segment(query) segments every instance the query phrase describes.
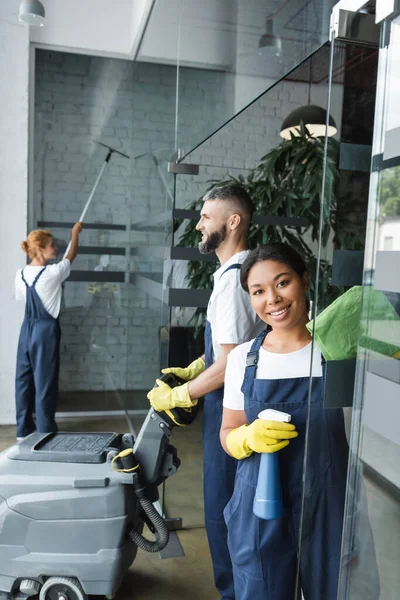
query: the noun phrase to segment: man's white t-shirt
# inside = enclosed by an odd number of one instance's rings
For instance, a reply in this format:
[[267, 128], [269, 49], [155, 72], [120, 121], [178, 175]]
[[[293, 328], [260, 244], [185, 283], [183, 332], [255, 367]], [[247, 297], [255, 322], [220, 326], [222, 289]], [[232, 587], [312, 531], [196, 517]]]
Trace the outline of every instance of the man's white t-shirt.
[[[48, 313], [56, 319], [59, 315], [61, 303], [62, 289], [61, 284], [70, 275], [71, 265], [69, 259], [65, 259], [55, 264], [48, 265], [37, 282], [35, 288], [39, 297]], [[21, 276], [22, 269], [19, 269], [16, 274], [15, 281], [15, 298], [18, 300], [26, 300], [26, 286]], [[23, 270], [25, 280], [30, 287], [32, 285], [36, 277], [43, 268], [43, 266], [35, 266], [27, 265]]]
[[242, 264], [250, 251], [246, 250], [235, 254], [214, 273], [214, 286], [207, 310], [207, 320], [211, 323], [214, 361], [220, 357], [220, 344], [241, 344], [255, 337], [265, 327], [264, 323], [260, 320], [251, 306], [249, 294], [242, 289], [240, 282], [240, 268], [236, 268], [226, 271], [232, 264]]
[[[285, 354], [270, 352], [261, 347], [259, 353], [259, 360], [257, 365], [256, 376], [257, 379], [285, 379], [292, 378], [309, 377], [310, 373], [311, 350], [312, 346], [311, 343], [297, 351]], [[235, 348], [229, 353], [225, 377], [223, 406], [228, 409], [235, 410], [244, 410], [244, 396], [241, 390], [245, 372], [247, 355], [251, 348], [253, 341], [250, 341]], [[314, 344], [312, 377], [322, 377], [321, 353], [316, 344]]]

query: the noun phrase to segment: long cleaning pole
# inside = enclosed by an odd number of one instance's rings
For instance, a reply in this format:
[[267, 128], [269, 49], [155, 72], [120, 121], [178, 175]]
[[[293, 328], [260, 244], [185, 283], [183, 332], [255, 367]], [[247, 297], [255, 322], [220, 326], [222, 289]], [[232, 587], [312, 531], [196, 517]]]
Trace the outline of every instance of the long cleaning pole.
[[[83, 222], [88, 209], [91, 203], [99, 183], [106, 167], [109, 162], [111, 157], [114, 152], [126, 158], [129, 158], [129, 156], [107, 145], [97, 141], [98, 144], [103, 146], [108, 149], [108, 153], [96, 179], [95, 183], [79, 219], [79, 222]], [[65, 259], [69, 251], [71, 245], [71, 241], [70, 241], [62, 258]]]
[[[112, 152], [109, 150], [105, 160], [100, 170], [88, 199], [82, 212], [79, 219], [79, 222], [83, 222], [87, 211], [91, 203], [98, 185], [100, 181], [104, 171], [110, 159]], [[65, 259], [68, 253], [71, 246], [71, 240], [68, 245], [64, 254], [63, 259]]]

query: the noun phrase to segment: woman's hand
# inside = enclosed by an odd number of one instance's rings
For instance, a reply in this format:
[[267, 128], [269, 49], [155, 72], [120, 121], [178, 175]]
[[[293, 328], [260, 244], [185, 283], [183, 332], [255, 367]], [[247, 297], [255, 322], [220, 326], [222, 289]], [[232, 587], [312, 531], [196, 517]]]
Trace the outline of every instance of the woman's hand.
[[72, 229], [71, 240], [69, 247], [68, 252], [65, 257], [67, 259], [72, 263], [76, 257], [78, 249], [79, 239], [79, 234], [81, 233], [83, 226], [83, 222], [76, 222]]
[[289, 440], [297, 437], [298, 433], [295, 429], [294, 425], [290, 423], [259, 419], [257, 419], [249, 425], [243, 425], [239, 428], [233, 429], [227, 434], [225, 441], [227, 449], [233, 457], [240, 460], [249, 456], [254, 452], [261, 453], [274, 453], [284, 448], [289, 444]]
[[72, 237], [77, 236], [81, 233], [83, 227], [83, 223], [81, 222], [76, 222], [72, 229]]

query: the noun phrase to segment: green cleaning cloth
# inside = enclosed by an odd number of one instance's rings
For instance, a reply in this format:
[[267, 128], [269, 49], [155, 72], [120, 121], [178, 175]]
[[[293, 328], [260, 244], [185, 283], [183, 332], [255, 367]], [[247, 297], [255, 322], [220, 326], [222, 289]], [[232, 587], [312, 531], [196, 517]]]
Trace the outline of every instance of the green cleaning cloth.
[[316, 317], [314, 329], [313, 322], [309, 322], [306, 326], [316, 342], [326, 360], [339, 360], [356, 358], [358, 343], [364, 348], [374, 351], [387, 356], [393, 356], [399, 349], [400, 343], [389, 342], [371, 336], [370, 329], [375, 322], [399, 321], [399, 317], [393, 307], [382, 292], [369, 287], [364, 289], [364, 302], [368, 312], [368, 319], [360, 321], [362, 292], [362, 286], [355, 286], [338, 298], [321, 313]]

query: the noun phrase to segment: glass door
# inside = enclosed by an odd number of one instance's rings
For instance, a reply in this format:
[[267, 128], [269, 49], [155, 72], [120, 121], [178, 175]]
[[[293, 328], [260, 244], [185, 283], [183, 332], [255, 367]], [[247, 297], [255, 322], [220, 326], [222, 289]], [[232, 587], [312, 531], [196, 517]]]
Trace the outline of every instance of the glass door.
[[[393, 11], [394, 3], [377, 1], [376, 8], [364, 8], [362, 12], [347, 15], [348, 22], [367, 13], [380, 37], [370, 166], [368, 170], [369, 184], [364, 255], [361, 263], [362, 287], [348, 280], [344, 289], [360, 290], [354, 341], [354, 372], [352, 381], [347, 377], [346, 384], [351, 406], [346, 409], [350, 417], [349, 458], [338, 591], [337, 600], [391, 600], [400, 597], [400, 576], [398, 567], [400, 558], [400, 472], [398, 467], [400, 458], [400, 435], [397, 425], [400, 419], [400, 276], [400, 148], [397, 141], [400, 131], [400, 119], [398, 108], [400, 97], [400, 16]], [[334, 10], [332, 22], [332, 50], [330, 72], [330, 101], [334, 98], [335, 56], [334, 46], [344, 42], [338, 23], [343, 18]], [[350, 262], [350, 254], [340, 258], [347, 277], [354, 276], [358, 265]], [[340, 145], [340, 164], [354, 158], [357, 149]], [[341, 378], [339, 371], [336, 381], [336, 394], [342, 407], [346, 406], [341, 397]], [[346, 33], [354, 36], [354, 28]], [[364, 147], [364, 159], [369, 160]]]
[[[400, 16], [388, 15], [381, 25], [381, 33], [374, 132], [363, 287], [363, 302], [361, 314], [357, 372], [354, 400], [354, 420], [352, 434], [345, 525], [343, 538], [342, 565], [339, 599], [371, 597], [390, 600], [398, 597], [400, 590], [400, 576], [398, 568], [400, 557], [400, 477], [398, 468], [400, 456], [400, 436], [394, 425], [400, 417], [400, 319], [400, 280], [399, 275], [400, 251], [400, 152], [397, 140], [400, 132], [398, 105], [400, 98]], [[382, 3], [377, 2], [377, 20], [382, 14]]]
[[[176, 68], [136, 62], [37, 49], [35, 55], [35, 124], [33, 178], [34, 186], [29, 227], [50, 229], [58, 247], [58, 259], [62, 258], [68, 242], [72, 225], [78, 218], [102, 168], [105, 166], [86, 216], [77, 257], [63, 291], [63, 305], [60, 317], [62, 333], [57, 419], [71, 421], [71, 427], [77, 426], [70, 419], [85, 419], [84, 427], [110, 427], [107, 418], [120, 419], [111, 426], [127, 430], [126, 412], [135, 419], [134, 427], [138, 429], [149, 408], [147, 395], [160, 371], [167, 364], [169, 308], [165, 301], [167, 291], [164, 266], [166, 250], [170, 245], [174, 177], [168, 173], [167, 164], [174, 151], [175, 126]], [[155, 80], [165, 83], [165, 97], [154, 93]], [[114, 150], [105, 165], [105, 160], [110, 147]]]

